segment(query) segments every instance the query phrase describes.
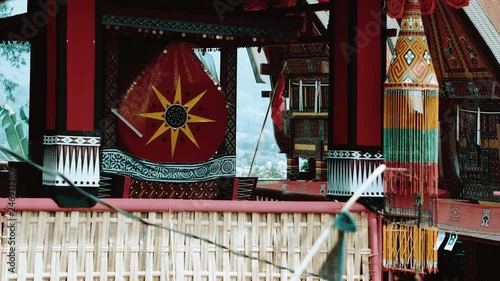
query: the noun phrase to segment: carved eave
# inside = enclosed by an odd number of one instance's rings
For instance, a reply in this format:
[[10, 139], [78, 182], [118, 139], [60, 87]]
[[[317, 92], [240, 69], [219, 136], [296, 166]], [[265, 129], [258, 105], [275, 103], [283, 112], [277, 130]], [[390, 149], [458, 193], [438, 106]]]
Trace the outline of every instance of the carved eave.
[[181, 39], [185, 41], [193, 41], [201, 44], [205, 47], [234, 46], [238, 47], [267, 46], [307, 43], [326, 42], [326, 37], [311, 33], [304, 11], [320, 9], [325, 5], [301, 6], [295, 6], [287, 8], [277, 8], [260, 11], [242, 11], [240, 6], [235, 6], [230, 9], [221, 10], [215, 9], [212, 2], [208, 4], [204, 2], [198, 7], [196, 3], [182, 4], [174, 1], [171, 5], [162, 5], [148, 1], [135, 2], [126, 1], [122, 2], [109, 0], [102, 7], [102, 22], [107, 28], [124, 34], [146, 36], [157, 39], [162, 39], [168, 36], [169, 40]]
[[[431, 55], [441, 87], [440, 93], [441, 97], [459, 99], [478, 98], [487, 99], [500, 96], [500, 67], [494, 55], [495, 49], [488, 44], [475, 28], [474, 20], [469, 18], [464, 11], [451, 8], [437, 0], [435, 13], [423, 18], [429, 44]], [[498, 30], [495, 36], [490, 35], [498, 40]]]

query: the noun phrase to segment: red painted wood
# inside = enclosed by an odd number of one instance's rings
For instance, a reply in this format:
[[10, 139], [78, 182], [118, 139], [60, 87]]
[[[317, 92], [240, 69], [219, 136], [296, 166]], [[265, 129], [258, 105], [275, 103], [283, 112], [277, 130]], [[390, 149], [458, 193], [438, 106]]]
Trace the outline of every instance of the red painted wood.
[[239, 178], [235, 177], [233, 183], [233, 187], [232, 200], [237, 200], [238, 189], [239, 183]]
[[122, 197], [123, 198], [129, 198], [130, 194], [131, 177], [129, 176], [124, 176], [123, 190]]
[[[496, 235], [500, 235], [500, 220], [494, 218], [500, 217], [500, 207], [494, 206], [488, 206], [457, 201], [449, 200], [438, 200], [437, 208], [438, 207], [437, 221], [440, 228], [453, 229], [464, 232], [474, 232], [479, 233], [483, 232], [490, 233], [496, 233]], [[490, 215], [490, 219], [487, 226], [481, 226], [483, 215], [483, 209], [489, 209]]]
[[[188, 212], [225, 212], [248, 213], [315, 213], [334, 214], [339, 213], [345, 203], [332, 201], [322, 202], [290, 202], [282, 201], [278, 202], [260, 201], [243, 201], [221, 200], [188, 200], [166, 199], [105, 199], [102, 200], [118, 208], [131, 212], [153, 212], [157, 211]], [[99, 204], [91, 208], [60, 208], [52, 199], [46, 198], [16, 198], [16, 211], [59, 211], [63, 212], [78, 211], [113, 211], [107, 207]], [[8, 198], [0, 198], [0, 213], [6, 213], [9, 207], [9, 202]], [[361, 204], [356, 203], [350, 208], [350, 212], [371, 212]]]
[[95, 61], [95, 4], [94, 0], [74, 0], [68, 1], [67, 8], [67, 111], [67, 130], [82, 131], [94, 131], [94, 83]]
[[382, 26], [381, 13], [382, 9], [380, 1], [364, 1], [358, 6], [357, 55], [357, 104], [356, 133], [357, 139], [356, 144], [362, 146], [381, 146], [382, 142], [380, 125], [382, 121], [381, 105], [382, 101], [382, 82], [383, 84], [381, 65], [386, 65], [382, 60], [382, 46], [381, 42], [382, 30]]
[[[258, 186], [261, 188], [271, 189], [275, 190], [300, 193], [314, 195], [324, 195], [326, 198], [327, 186], [327, 181], [279, 181], [281, 182], [266, 184], [259, 184]], [[324, 190], [324, 194], [321, 194], [321, 188], [323, 184]]]

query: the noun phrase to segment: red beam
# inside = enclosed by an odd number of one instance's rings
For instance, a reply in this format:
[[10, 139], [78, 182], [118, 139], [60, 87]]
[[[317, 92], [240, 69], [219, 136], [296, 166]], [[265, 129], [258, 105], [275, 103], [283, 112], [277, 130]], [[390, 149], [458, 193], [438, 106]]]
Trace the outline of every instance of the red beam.
[[[304, 213], [335, 214], [339, 213], [345, 203], [332, 201], [322, 202], [306, 202], [296, 203], [283, 201], [279, 202], [257, 201], [204, 200], [189, 200], [167, 199], [104, 199], [103, 201], [116, 207], [129, 212], [149, 212], [153, 211], [158, 212], [166, 211], [177, 212], [224, 212], [247, 213]], [[52, 199], [46, 198], [17, 198], [15, 203], [16, 211], [34, 211], [41, 212], [45, 211], [50, 212], [58, 211], [62, 212], [79, 211], [85, 212], [92, 211], [114, 211], [105, 206], [99, 204], [90, 208], [60, 208]], [[6, 214], [9, 209], [9, 198], [0, 198], [0, 213]], [[362, 212], [371, 212], [361, 204], [355, 203], [350, 209], [351, 213]]]
[[[495, 234], [496, 236], [500, 235], [500, 220], [494, 218], [500, 217], [500, 207], [480, 205], [480, 204], [467, 203], [444, 199], [438, 200], [437, 206], [438, 210], [437, 215], [438, 228], [447, 230], [451, 232], [455, 230], [462, 232]], [[490, 218], [487, 226], [482, 226], [483, 212], [484, 209], [489, 209]]]

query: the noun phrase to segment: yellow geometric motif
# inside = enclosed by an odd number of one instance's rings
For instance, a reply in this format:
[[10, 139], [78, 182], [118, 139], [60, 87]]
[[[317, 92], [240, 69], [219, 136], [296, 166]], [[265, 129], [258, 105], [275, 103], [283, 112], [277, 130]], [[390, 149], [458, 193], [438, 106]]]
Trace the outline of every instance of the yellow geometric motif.
[[433, 67], [428, 45], [423, 28], [422, 19], [418, 16], [410, 16], [402, 18], [401, 30], [395, 48], [393, 59], [388, 71], [386, 83], [391, 84], [403, 83], [406, 84], [421, 84], [438, 86], [436, 75]]
[[[151, 86], [163, 107], [164, 111], [138, 114], [140, 116], [156, 120], [164, 121], [146, 144], [148, 144], [164, 133], [170, 130], [171, 132], [171, 154], [173, 158], [179, 133], [181, 130], [191, 141], [196, 147], [200, 148], [197, 141], [192, 132], [189, 126], [189, 123], [215, 122], [216, 121], [195, 115], [189, 113], [194, 106], [196, 105], [206, 92], [206, 90], [199, 94], [188, 102], [183, 105], [182, 100], [181, 80], [179, 76], [173, 103], [169, 101], [155, 88], [157, 87]], [[169, 109], [174, 108], [181, 108], [181, 114], [185, 113], [185, 122], [182, 122], [180, 126], [176, 127], [168, 123], [166, 115]]]

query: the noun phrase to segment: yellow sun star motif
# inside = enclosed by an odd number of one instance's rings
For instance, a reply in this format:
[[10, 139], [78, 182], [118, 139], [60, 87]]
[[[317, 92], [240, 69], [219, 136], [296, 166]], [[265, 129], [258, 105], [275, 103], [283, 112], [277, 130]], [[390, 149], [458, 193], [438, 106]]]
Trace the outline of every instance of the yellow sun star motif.
[[149, 118], [151, 119], [163, 121], [161, 125], [148, 141], [146, 145], [154, 140], [164, 133], [170, 130], [171, 132], [171, 152], [172, 158], [174, 154], [179, 133], [180, 130], [189, 138], [194, 145], [199, 148], [198, 143], [189, 126], [189, 123], [197, 123], [214, 122], [216, 121], [195, 115], [190, 114], [191, 109], [197, 104], [207, 91], [207, 89], [188, 102], [184, 104], [182, 102], [181, 80], [179, 76], [177, 84], [175, 96], [173, 102], [170, 102], [154, 85], [152, 88], [163, 107], [164, 111], [144, 113], [138, 114], [138, 116]]

